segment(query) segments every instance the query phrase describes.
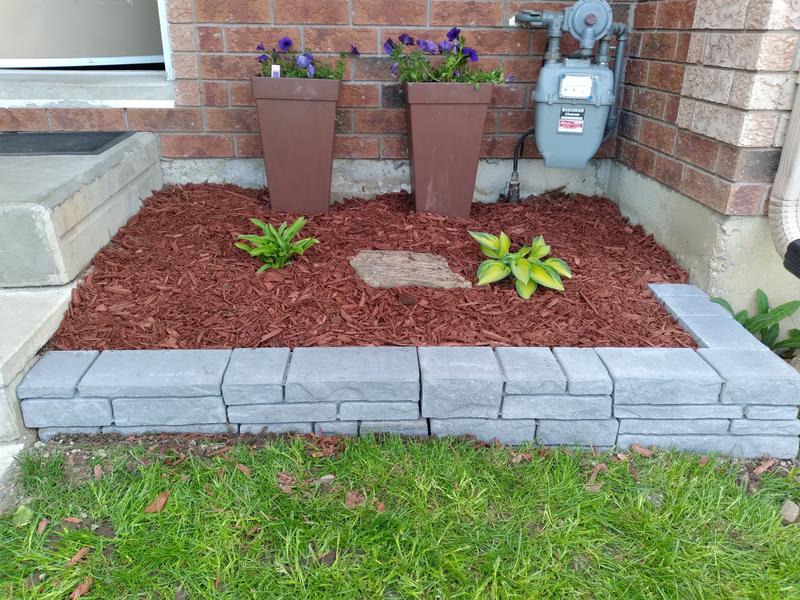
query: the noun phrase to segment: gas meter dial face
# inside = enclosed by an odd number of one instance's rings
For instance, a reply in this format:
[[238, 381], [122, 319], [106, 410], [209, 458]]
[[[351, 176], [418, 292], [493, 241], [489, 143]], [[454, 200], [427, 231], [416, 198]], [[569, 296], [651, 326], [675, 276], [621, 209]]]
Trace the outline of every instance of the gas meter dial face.
[[570, 74], [566, 74], [561, 77], [559, 92], [559, 97], [563, 98], [588, 100], [592, 97], [593, 85], [593, 77], [590, 75]]

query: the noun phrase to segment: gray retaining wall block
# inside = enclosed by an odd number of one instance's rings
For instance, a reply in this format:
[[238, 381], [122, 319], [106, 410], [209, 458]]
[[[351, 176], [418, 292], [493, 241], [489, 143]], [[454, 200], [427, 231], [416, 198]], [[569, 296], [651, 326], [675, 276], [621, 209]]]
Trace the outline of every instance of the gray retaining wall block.
[[798, 418], [798, 408], [794, 406], [782, 405], [753, 405], [744, 407], [744, 415], [747, 419], [760, 420], [790, 420]]
[[713, 404], [701, 405], [655, 405], [639, 404], [619, 405], [615, 404], [613, 408], [614, 416], [618, 418], [633, 419], [734, 419], [743, 417], [743, 407], [734, 405]]
[[279, 404], [237, 405], [228, 407], [228, 420], [233, 423], [274, 423], [321, 422], [337, 420], [337, 405], [333, 403], [283, 403]]
[[358, 434], [359, 425], [357, 421], [340, 421], [336, 422], [320, 422], [314, 423], [314, 433], [320, 435], [349, 435], [354, 436]]
[[733, 316], [724, 308], [718, 304], [710, 301], [710, 299], [699, 296], [667, 296], [659, 299], [670, 313], [678, 320], [693, 317], [714, 317], [725, 318], [733, 320]]
[[491, 348], [485, 347], [420, 347], [419, 352], [420, 368], [422, 380], [422, 416], [442, 418], [463, 417], [496, 418], [499, 416], [504, 380], [502, 372]]
[[549, 348], [543, 347], [497, 347], [495, 353], [505, 377], [505, 394], [562, 394], [566, 391], [567, 379], [558, 362]]
[[536, 421], [529, 419], [491, 419], [458, 418], [454, 419], [430, 419], [431, 434], [442, 437], [447, 436], [473, 436], [482, 441], [490, 442], [496, 439], [504, 444], [517, 445], [534, 442], [536, 435]]
[[292, 353], [285, 386], [285, 398], [287, 402], [391, 401], [419, 401], [419, 372], [416, 348], [386, 347], [348, 347], [344, 348], [297, 348]]
[[108, 399], [100, 398], [70, 398], [66, 399], [30, 399], [21, 401], [21, 409], [25, 425], [30, 428], [51, 427], [87, 427], [107, 425], [112, 424], [112, 414], [111, 403]]
[[731, 422], [727, 419], [621, 419], [619, 423], [619, 433], [634, 433], [659, 435], [668, 434], [727, 434]]
[[800, 374], [770, 350], [739, 350], [708, 348], [698, 350], [699, 355], [709, 363], [725, 380], [721, 396], [721, 402], [734, 404], [789, 405], [797, 406], [800, 402]]
[[795, 436], [717, 435], [657, 435], [635, 434], [620, 434], [617, 441], [618, 448], [626, 448], [635, 443], [645, 446], [654, 446], [664, 449], [668, 448], [698, 452], [715, 452], [743, 458], [758, 458], [766, 455], [784, 459], [793, 458], [797, 455], [799, 438]]
[[262, 424], [249, 423], [240, 425], [239, 430], [241, 434], [259, 434], [270, 433], [274, 434], [289, 433], [299, 433], [303, 434], [312, 433], [313, 428], [311, 423], [282, 423]]
[[362, 421], [359, 430], [359, 435], [364, 436], [372, 434], [392, 434], [416, 437], [427, 437], [429, 433], [427, 420], [423, 419], [416, 420], [396, 421]]
[[39, 439], [43, 442], [47, 442], [59, 435], [98, 435], [101, 431], [101, 427], [54, 427], [52, 428], [39, 428], [37, 432]]
[[731, 421], [730, 432], [735, 435], [746, 434], [753, 434], [758, 435], [762, 434], [769, 435], [796, 435], [800, 434], [800, 421], [796, 420], [735, 420]]
[[707, 293], [695, 285], [687, 284], [663, 283], [649, 283], [649, 287], [656, 297], [660, 299], [673, 297], [692, 296], [708, 299], [709, 297]]
[[597, 348], [597, 352], [614, 380], [614, 404], [713, 404], [719, 401], [722, 379], [699, 355], [690, 349], [680, 348]]
[[68, 398], [74, 395], [80, 380], [99, 355], [98, 351], [54, 351], [45, 353], [31, 369], [17, 388], [16, 394], [19, 399], [36, 398]]
[[504, 395], [502, 407], [502, 418], [507, 419], [606, 419], [612, 417], [612, 401], [610, 396], [520, 396]]
[[412, 420], [419, 419], [420, 415], [420, 411], [418, 402], [344, 402], [339, 405], [339, 418], [343, 421], [351, 421], [364, 420], [377, 421], [400, 420]]
[[570, 395], [610, 395], [613, 391], [613, 382], [601, 360], [592, 348], [574, 348], [562, 347], [553, 349], [553, 353], [567, 377], [567, 390]]
[[112, 400], [115, 426], [160, 426], [189, 425], [215, 423], [225, 423], [227, 419], [224, 404], [220, 396], [205, 396], [207, 397], [143, 398], [116, 398]]
[[238, 432], [238, 426], [222, 423], [217, 424], [201, 424], [166, 426], [131, 426], [125, 427], [111, 426], [102, 428], [102, 433], [107, 434], [115, 434], [124, 436], [131, 435], [140, 435], [166, 433], [174, 433], [179, 434], [188, 433], [213, 435], [214, 434], [234, 434]]
[[86, 373], [78, 386], [79, 394], [86, 396], [124, 398], [220, 396], [223, 376], [231, 354], [231, 350], [115, 350], [102, 352]]
[[283, 401], [283, 384], [287, 366], [289, 362], [290, 350], [286, 348], [275, 348], [243, 349], [233, 349], [222, 383], [222, 394], [226, 405], [243, 404], [275, 403]]
[[618, 429], [618, 423], [616, 419], [600, 420], [539, 420], [536, 437], [537, 442], [543, 445], [552, 446], [578, 445], [583, 446], [613, 446], [616, 441]]
[[714, 317], [688, 317], [680, 319], [681, 326], [688, 331], [699, 345], [711, 348], [723, 348], [744, 349], [767, 350], [765, 346], [734, 319]]

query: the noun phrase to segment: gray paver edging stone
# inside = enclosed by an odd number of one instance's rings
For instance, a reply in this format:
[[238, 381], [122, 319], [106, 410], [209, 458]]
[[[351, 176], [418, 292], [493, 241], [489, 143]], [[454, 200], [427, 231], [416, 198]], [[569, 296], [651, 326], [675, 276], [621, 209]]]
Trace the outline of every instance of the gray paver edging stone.
[[697, 339], [700, 350], [672, 348], [543, 348], [436, 347], [334, 348], [50, 352], [42, 357], [18, 388], [25, 424], [38, 429], [43, 441], [59, 433], [118, 433], [124, 435], [154, 432], [240, 433], [285, 432], [356, 435], [391, 433], [407, 435], [465, 435], [512, 444], [531, 442], [545, 446], [624, 447], [634, 443], [755, 457], [768, 454], [781, 458], [795, 457], [798, 447], [800, 391], [800, 375], [765, 348], [696, 287], [678, 284], [651, 284], [653, 293]]

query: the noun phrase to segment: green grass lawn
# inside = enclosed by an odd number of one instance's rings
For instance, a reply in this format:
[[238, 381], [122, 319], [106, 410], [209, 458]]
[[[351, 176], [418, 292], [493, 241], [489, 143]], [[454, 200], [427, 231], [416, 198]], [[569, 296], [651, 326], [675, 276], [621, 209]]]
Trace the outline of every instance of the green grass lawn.
[[[243, 444], [156, 440], [131, 442], [70, 452], [67, 443], [22, 458], [21, 479], [32, 514], [10, 512], [0, 519], [0, 597], [67, 598], [82, 581], [93, 583], [85, 598], [367, 598], [726, 598], [800, 598], [800, 525], [781, 526], [779, 511], [784, 499], [800, 500], [800, 471], [767, 472], [749, 491], [741, 484], [742, 462], [657, 451], [654, 457], [483, 447], [469, 441], [436, 440], [415, 443], [398, 439], [348, 439], [331, 448], [301, 437]], [[144, 511], [165, 490], [170, 494], [161, 512]], [[598, 473], [595, 486], [586, 487], [594, 467], [602, 462], [609, 469]], [[67, 563], [82, 547], [90, 550], [74, 564]]]

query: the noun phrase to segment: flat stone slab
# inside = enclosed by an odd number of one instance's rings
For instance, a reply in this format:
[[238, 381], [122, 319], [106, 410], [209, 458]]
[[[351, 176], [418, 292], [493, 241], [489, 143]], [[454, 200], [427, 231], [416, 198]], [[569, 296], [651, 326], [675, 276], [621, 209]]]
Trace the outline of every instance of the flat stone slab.
[[498, 347], [495, 352], [503, 371], [505, 378], [505, 394], [560, 394], [566, 391], [567, 379], [554, 355], [549, 348], [531, 347]]
[[402, 435], [412, 437], [428, 437], [428, 421], [424, 419], [418, 419], [416, 420], [378, 421], [362, 421], [360, 427], [360, 435], [381, 434], [387, 434]]
[[572, 395], [610, 395], [613, 390], [613, 382], [601, 360], [593, 348], [574, 348], [562, 347], [553, 349], [553, 353], [560, 365], [567, 378], [567, 392]]
[[729, 405], [717, 403], [718, 404], [676, 405], [672, 404], [656, 405], [638, 404], [614, 405], [614, 417], [622, 419], [735, 419], [743, 417], [743, 406]]
[[614, 404], [713, 404], [719, 401], [722, 379], [699, 355], [690, 349], [674, 348], [598, 348], [596, 352], [607, 368], [614, 381]]
[[540, 444], [548, 446], [563, 446], [568, 445], [609, 447], [615, 445], [618, 429], [618, 421], [614, 419], [606, 419], [602, 420], [539, 420], [536, 439]]
[[679, 319], [680, 323], [700, 346], [711, 348], [746, 349], [767, 350], [765, 346], [739, 323], [735, 319], [715, 317], [687, 317]]
[[505, 444], [516, 445], [531, 443], [535, 440], [537, 427], [535, 420], [512, 419], [514, 420], [497, 419], [458, 418], [452, 419], [432, 419], [430, 421], [431, 434], [438, 436], [473, 436], [482, 441], [491, 442], [495, 439]]
[[720, 398], [723, 403], [765, 405], [800, 405], [800, 374], [783, 360], [769, 350], [742, 350], [710, 348], [698, 349], [698, 354], [710, 364], [725, 380]]
[[164, 426], [206, 424], [212, 423], [225, 424], [227, 420], [224, 404], [220, 396], [210, 396], [206, 397], [144, 398], [117, 398], [112, 401], [114, 420], [114, 424], [118, 426]]
[[219, 396], [224, 373], [231, 355], [230, 350], [117, 350], [102, 352], [86, 373], [78, 386], [78, 391], [82, 396], [117, 398]]
[[91, 365], [100, 354], [96, 351], [55, 351], [47, 353], [33, 366], [17, 389], [17, 395], [20, 399], [37, 398], [70, 398], [75, 394], [78, 384]]
[[161, 426], [128, 426], [124, 427], [116, 426], [102, 427], [102, 433], [107, 434], [113, 434], [125, 436], [134, 435], [140, 435], [166, 433], [174, 433], [179, 434], [186, 433], [209, 434], [219, 434], [236, 433], [238, 430], [237, 426], [224, 423], [217, 424], [201, 424]]
[[707, 299], [709, 298], [708, 294], [695, 285], [687, 284], [663, 283], [650, 283], [649, 287], [656, 297], [662, 299], [672, 297], [699, 297]]
[[235, 405], [228, 408], [228, 420], [232, 423], [238, 423], [242, 424], [251, 423], [261, 424], [266, 423], [330, 422], [337, 420], [337, 405], [333, 403], [283, 403], [279, 404]]
[[664, 434], [726, 434], [729, 429], [730, 421], [726, 419], [620, 419], [619, 433], [635, 433], [659, 435]]
[[103, 398], [84, 398], [51, 399], [30, 399], [21, 401], [21, 408], [25, 425], [30, 428], [51, 427], [96, 426], [111, 425], [113, 418], [110, 400]]
[[415, 402], [342, 402], [339, 407], [339, 418], [344, 421], [366, 420], [377, 421], [402, 420], [411, 420], [418, 419], [420, 415], [419, 403]]
[[239, 433], [244, 434], [256, 434], [271, 433], [275, 434], [288, 433], [298, 433], [305, 434], [314, 432], [312, 423], [283, 423], [261, 424], [249, 424], [241, 424], [239, 428]]
[[622, 449], [626, 448], [635, 443], [646, 447], [651, 446], [664, 449], [668, 448], [702, 453], [713, 452], [744, 458], [759, 458], [765, 456], [772, 456], [776, 458], [786, 459], [793, 458], [797, 455], [799, 438], [795, 436], [741, 435], [659, 435], [637, 434], [619, 434], [617, 442], [617, 446]]
[[725, 318], [733, 320], [732, 315], [723, 307], [707, 298], [700, 296], [695, 295], [691, 296], [668, 296], [659, 298], [666, 308], [675, 318], [680, 319], [691, 317], [712, 317]]
[[322, 435], [349, 435], [353, 436], [358, 435], [359, 427], [359, 423], [356, 421], [335, 421], [331, 422], [320, 422], [314, 423], [313, 429], [315, 434]]
[[287, 348], [264, 348], [262, 349], [233, 349], [222, 383], [222, 394], [226, 405], [269, 403], [275, 403], [283, 401], [283, 384], [291, 351]]
[[370, 287], [381, 288], [415, 287], [444, 288], [468, 288], [472, 286], [471, 282], [451, 270], [446, 260], [442, 257], [434, 254], [403, 251], [363, 250], [349, 261], [357, 275]]
[[506, 395], [503, 400], [502, 411], [502, 418], [507, 419], [605, 419], [612, 417], [612, 400], [610, 396], [558, 396], [554, 395], [542, 396], [514, 396]]
[[285, 398], [287, 402], [387, 401], [409, 402], [419, 402], [419, 371], [416, 347], [356, 347], [318, 348], [298, 348], [293, 351], [286, 379]]

